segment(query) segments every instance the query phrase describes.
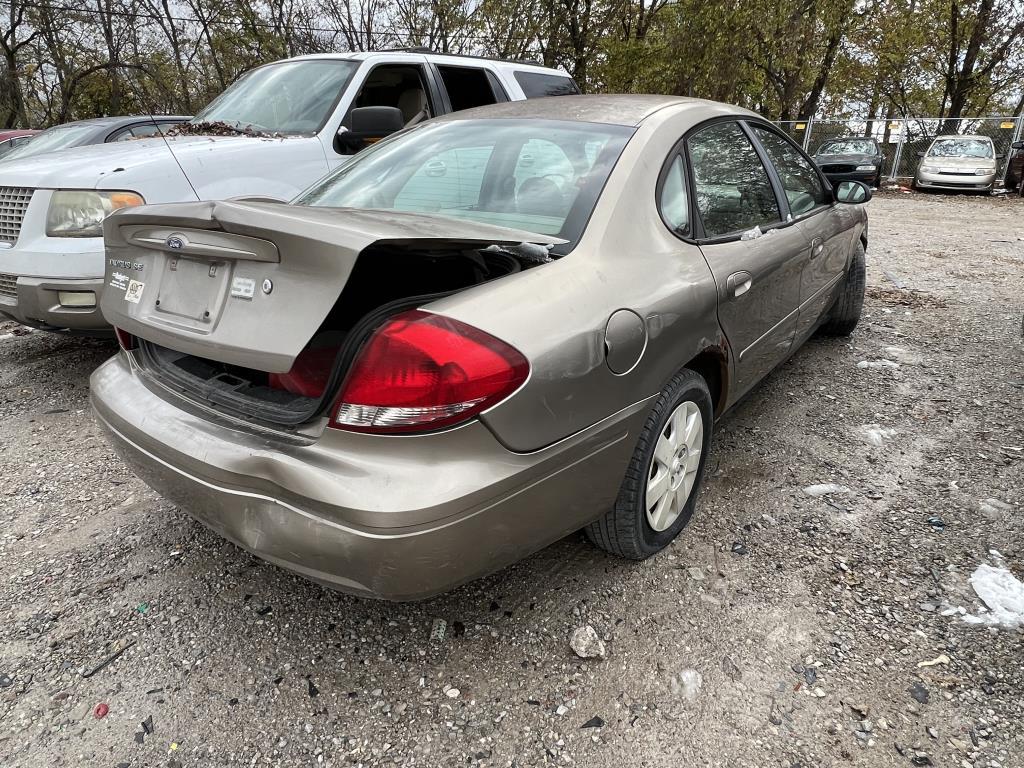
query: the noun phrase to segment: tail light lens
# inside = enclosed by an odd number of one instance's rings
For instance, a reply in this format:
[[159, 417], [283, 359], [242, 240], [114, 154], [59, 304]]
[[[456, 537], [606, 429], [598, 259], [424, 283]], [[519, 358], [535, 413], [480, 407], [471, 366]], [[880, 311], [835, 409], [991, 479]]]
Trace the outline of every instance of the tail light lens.
[[509, 396], [528, 378], [529, 364], [516, 349], [482, 331], [455, 320], [416, 310], [396, 316], [377, 331], [363, 347], [343, 385], [331, 421], [331, 427], [353, 431], [376, 433], [404, 433], [434, 430], [466, 421]]
[[114, 332], [117, 340], [121, 348], [126, 351], [134, 350], [137, 346], [137, 342], [136, 337], [120, 328], [115, 327]]

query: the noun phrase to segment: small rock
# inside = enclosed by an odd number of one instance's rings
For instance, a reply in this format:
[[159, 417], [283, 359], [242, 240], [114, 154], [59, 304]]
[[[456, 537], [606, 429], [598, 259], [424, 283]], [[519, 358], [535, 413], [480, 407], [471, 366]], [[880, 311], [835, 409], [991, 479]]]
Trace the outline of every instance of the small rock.
[[569, 708], [563, 704], [560, 704], [556, 709], [556, 715], [563, 716], [569, 712]]
[[919, 703], [924, 704], [928, 704], [930, 697], [929, 692], [921, 682], [915, 682], [908, 690], [913, 699]]
[[803, 488], [803, 492], [809, 496], [814, 497], [818, 497], [835, 494], [840, 495], [851, 492], [848, 487], [836, 484], [819, 484], [807, 486]]
[[460, 694], [460, 690], [456, 688], [450, 688], [445, 692], [447, 697], [452, 699], [457, 698]]
[[580, 658], [606, 658], [605, 646], [594, 627], [588, 624], [577, 628], [571, 636], [570, 643], [572, 649]]
[[595, 716], [580, 726], [581, 729], [592, 728], [600, 728], [605, 725], [605, 721], [599, 716]]

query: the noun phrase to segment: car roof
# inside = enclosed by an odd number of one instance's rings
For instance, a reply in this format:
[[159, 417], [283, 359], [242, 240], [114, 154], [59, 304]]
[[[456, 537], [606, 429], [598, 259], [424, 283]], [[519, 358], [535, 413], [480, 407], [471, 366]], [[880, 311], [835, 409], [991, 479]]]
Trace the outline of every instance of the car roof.
[[0, 140], [4, 140], [10, 138], [14, 138], [34, 135], [41, 132], [39, 130], [33, 129], [0, 129]]
[[561, 120], [636, 127], [652, 114], [666, 108], [675, 107], [698, 112], [706, 111], [708, 117], [721, 115], [721, 107], [726, 106], [738, 116], [753, 118], [761, 118], [754, 112], [738, 107], [701, 99], [674, 96], [621, 94], [617, 95], [567, 95], [508, 102], [454, 112], [436, 119], [441, 121], [454, 120], [496, 118], [532, 118]]
[[261, 66], [266, 66], [284, 61], [297, 61], [315, 59], [328, 59], [358, 61], [384, 56], [393, 61], [408, 61], [412, 63], [422, 63], [424, 58], [436, 64], [456, 66], [465, 66], [472, 62], [487, 64], [493, 68], [508, 69], [519, 71], [534, 71], [540, 73], [557, 75], [566, 78], [570, 77], [565, 71], [545, 66], [536, 62], [452, 54], [437, 53], [428, 50], [412, 49], [397, 50], [358, 51], [341, 53], [322, 53], [305, 55], [268, 63]]
[[170, 121], [175, 121], [179, 122], [189, 120], [191, 116], [171, 115], [137, 115], [133, 116], [111, 116], [92, 118], [64, 123], [56, 127], [61, 127], [69, 125], [84, 125], [98, 128], [102, 127], [115, 128], [143, 121], [155, 120], [159, 122]]

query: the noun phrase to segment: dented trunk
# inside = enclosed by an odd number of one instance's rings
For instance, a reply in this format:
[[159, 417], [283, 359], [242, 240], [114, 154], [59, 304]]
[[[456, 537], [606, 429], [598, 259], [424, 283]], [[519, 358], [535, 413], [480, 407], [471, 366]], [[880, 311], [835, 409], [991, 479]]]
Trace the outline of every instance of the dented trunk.
[[118, 213], [105, 221], [107, 258], [102, 310], [109, 323], [140, 340], [139, 361], [145, 368], [179, 390], [217, 406], [275, 424], [296, 425], [313, 417], [338, 382], [363, 338], [390, 315], [544, 261], [547, 246], [563, 241], [527, 232], [428, 215], [389, 211], [313, 208], [260, 202], [232, 201], [154, 206]]

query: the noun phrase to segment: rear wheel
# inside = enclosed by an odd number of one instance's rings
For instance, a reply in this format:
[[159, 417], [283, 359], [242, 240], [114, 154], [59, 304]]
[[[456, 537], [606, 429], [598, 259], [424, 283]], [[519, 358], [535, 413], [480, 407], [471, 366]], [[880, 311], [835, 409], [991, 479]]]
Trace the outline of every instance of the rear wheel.
[[862, 310], [866, 286], [866, 257], [863, 243], [859, 239], [841, 292], [820, 330], [824, 335], [845, 336], [851, 335], [858, 323]]
[[705, 380], [693, 371], [684, 368], [670, 381], [647, 418], [613, 509], [586, 529], [587, 536], [594, 544], [616, 555], [637, 560], [645, 559], [667, 546], [687, 524], [692, 516], [703, 477], [710, 443], [713, 420], [712, 400]]

